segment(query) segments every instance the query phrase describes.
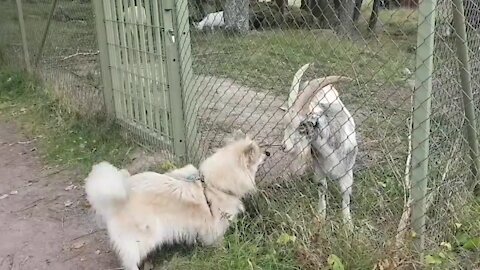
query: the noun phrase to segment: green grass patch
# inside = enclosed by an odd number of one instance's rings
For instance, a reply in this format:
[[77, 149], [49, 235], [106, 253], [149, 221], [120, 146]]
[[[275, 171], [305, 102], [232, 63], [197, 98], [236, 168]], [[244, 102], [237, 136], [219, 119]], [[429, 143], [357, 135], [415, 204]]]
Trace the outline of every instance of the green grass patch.
[[98, 116], [85, 119], [61, 107], [57, 101], [45, 91], [37, 80], [23, 73], [7, 71], [0, 71], [0, 114], [4, 121], [15, 119], [27, 136], [38, 139], [42, 156], [51, 164], [70, 167], [85, 172], [89, 170], [92, 164], [101, 161], [106, 160], [121, 166], [125, 161], [127, 154], [134, 146], [122, 139], [117, 126]]
[[405, 76], [402, 72], [406, 68], [412, 69], [413, 61], [413, 54], [407, 50], [411, 40], [401, 40], [394, 42], [385, 38], [380, 40], [353, 41], [346, 39], [340, 39], [330, 31], [281, 30], [253, 33], [244, 37], [238, 37], [226, 36], [220, 33], [207, 34], [203, 33], [193, 33], [193, 51], [195, 56], [194, 67], [195, 71], [200, 74], [221, 76], [234, 79], [240, 83], [259, 89], [267, 90], [279, 95], [284, 95], [288, 92], [292, 77], [296, 70], [306, 63], [312, 62], [317, 63], [305, 75], [309, 78], [332, 75], [346, 75], [354, 78], [359, 85], [366, 88], [388, 83], [399, 86], [403, 83]]

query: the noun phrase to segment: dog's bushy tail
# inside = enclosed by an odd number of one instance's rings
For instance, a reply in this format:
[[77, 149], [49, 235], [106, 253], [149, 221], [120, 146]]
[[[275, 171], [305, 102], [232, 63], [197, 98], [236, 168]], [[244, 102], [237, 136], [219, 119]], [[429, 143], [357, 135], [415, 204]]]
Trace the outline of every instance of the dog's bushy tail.
[[128, 179], [129, 175], [128, 171], [119, 169], [107, 162], [101, 162], [101, 163], [94, 165], [86, 180], [85, 188], [88, 200], [97, 213], [98, 213], [106, 218], [114, 213], [124, 205], [129, 196], [129, 190]]

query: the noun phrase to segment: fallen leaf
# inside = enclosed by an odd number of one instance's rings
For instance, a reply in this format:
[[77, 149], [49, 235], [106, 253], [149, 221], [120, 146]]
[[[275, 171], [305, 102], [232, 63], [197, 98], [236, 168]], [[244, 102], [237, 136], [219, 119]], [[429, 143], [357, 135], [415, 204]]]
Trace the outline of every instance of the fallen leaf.
[[9, 195], [8, 194], [4, 194], [0, 196], [0, 200], [7, 198]]
[[480, 237], [475, 237], [477, 238], [472, 238], [467, 241], [463, 246], [463, 248], [468, 250], [473, 251], [479, 249], [480, 249]]
[[345, 268], [339, 257], [334, 254], [332, 254], [328, 257], [327, 262], [330, 266], [332, 270], [344, 270]]
[[441, 258], [437, 257], [438, 256], [427, 255], [425, 258], [425, 262], [430, 265], [437, 265], [442, 264], [442, 262]]
[[72, 245], [73, 250], [74, 249], [77, 249], [82, 248], [85, 244], [85, 242], [84, 241], [80, 241], [75, 243]]
[[72, 185], [67, 186], [65, 189], [65, 191], [69, 191], [77, 188], [77, 186], [76, 186], [72, 184]]
[[447, 250], [451, 251], [452, 249], [452, 245], [450, 243], [446, 242], [441, 242], [440, 246], [442, 246], [446, 248]]
[[101, 251], [100, 250], [96, 250], [95, 253], [96, 255], [100, 255]]
[[286, 233], [282, 233], [279, 237], [276, 242], [279, 244], [284, 245], [286, 245], [291, 242], [294, 243], [296, 241], [296, 237], [294, 235], [290, 235]]
[[12, 191], [11, 190], [10, 195], [17, 195], [18, 193], [18, 191], [16, 190]]
[[66, 207], [68, 207], [72, 205], [74, 203], [72, 201], [68, 200], [64, 203], [65, 208]]

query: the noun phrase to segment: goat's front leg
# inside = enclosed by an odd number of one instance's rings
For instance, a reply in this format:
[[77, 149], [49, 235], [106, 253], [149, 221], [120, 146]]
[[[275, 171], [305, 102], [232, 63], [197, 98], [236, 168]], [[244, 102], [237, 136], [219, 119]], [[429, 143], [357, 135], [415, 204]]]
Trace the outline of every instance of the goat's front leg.
[[318, 209], [320, 218], [324, 221], [326, 220], [326, 213], [327, 201], [326, 197], [327, 193], [327, 181], [326, 176], [322, 169], [317, 162], [319, 161], [315, 161], [315, 169], [314, 176], [319, 185], [318, 190], [319, 201], [318, 205]]
[[349, 170], [346, 174], [339, 179], [339, 183], [342, 195], [342, 214], [344, 223], [347, 227], [348, 229], [353, 230], [353, 223], [350, 210], [350, 204], [352, 191], [353, 179], [353, 171]]

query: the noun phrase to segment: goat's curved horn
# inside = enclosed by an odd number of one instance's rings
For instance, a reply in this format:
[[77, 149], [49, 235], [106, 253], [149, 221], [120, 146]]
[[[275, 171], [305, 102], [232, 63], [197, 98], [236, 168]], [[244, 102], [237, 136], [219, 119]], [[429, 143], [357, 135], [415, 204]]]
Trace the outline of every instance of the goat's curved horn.
[[[305, 105], [310, 103], [312, 99], [317, 93], [319, 91], [328, 85], [340, 82], [351, 82], [352, 80], [351, 78], [344, 76], [326, 76], [328, 77], [324, 77], [318, 78], [309, 82], [309, 87], [306, 88], [299, 98], [301, 99], [298, 101], [296, 106], [300, 106], [300, 109], [304, 110], [308, 108], [309, 107]], [[316, 87], [311, 87], [311, 86], [315, 86]], [[318, 82], [318, 85], [314, 85], [317, 84]]]
[[301, 79], [304, 73], [308, 68], [311, 64], [312, 63], [309, 63], [304, 65], [295, 73], [291, 86], [287, 104], [288, 104], [288, 107], [291, 107], [295, 101], [298, 95]]

